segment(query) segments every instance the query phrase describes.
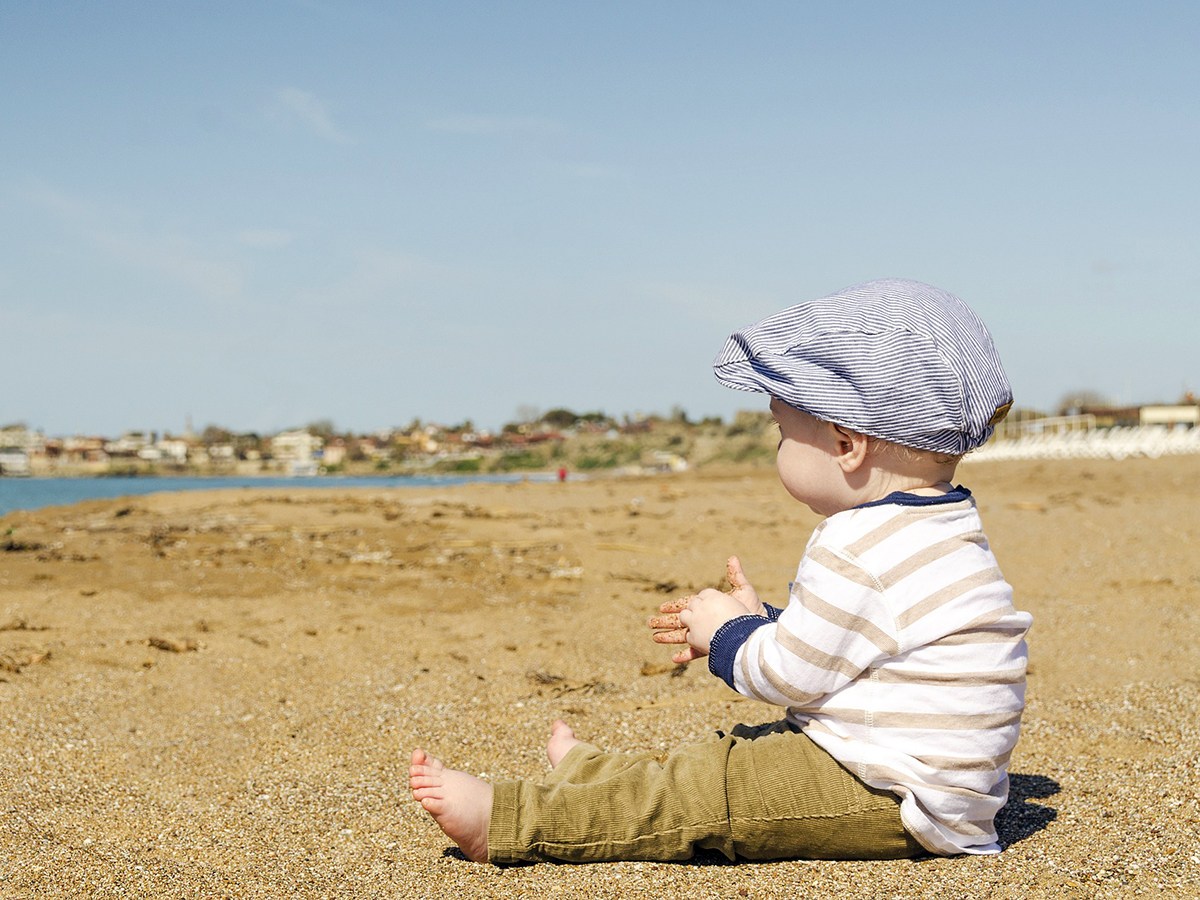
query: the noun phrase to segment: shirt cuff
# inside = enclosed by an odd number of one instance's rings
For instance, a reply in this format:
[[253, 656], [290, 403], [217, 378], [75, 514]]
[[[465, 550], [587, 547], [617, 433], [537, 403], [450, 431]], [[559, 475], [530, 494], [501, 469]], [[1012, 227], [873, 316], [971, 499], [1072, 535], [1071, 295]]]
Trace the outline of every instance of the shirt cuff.
[[755, 615], [745, 615], [729, 620], [717, 629], [710, 642], [708, 662], [710, 672], [721, 679], [734, 689], [734, 667], [737, 653], [753, 631], [771, 622], [771, 618]]

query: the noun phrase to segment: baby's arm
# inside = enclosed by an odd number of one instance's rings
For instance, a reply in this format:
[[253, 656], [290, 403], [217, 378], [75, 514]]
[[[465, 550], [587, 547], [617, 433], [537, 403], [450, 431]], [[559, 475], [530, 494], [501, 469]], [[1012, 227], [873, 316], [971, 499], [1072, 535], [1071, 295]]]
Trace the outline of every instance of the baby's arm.
[[713, 634], [724, 624], [732, 619], [752, 615], [772, 618], [768, 609], [758, 598], [755, 590], [748, 580], [737, 556], [732, 556], [727, 563], [727, 575], [731, 590], [728, 594], [712, 589], [705, 589], [696, 595], [672, 600], [661, 605], [660, 611], [663, 615], [652, 618], [649, 625], [656, 630], [652, 640], [661, 643], [686, 643], [690, 645], [672, 656], [675, 663], [685, 663], [707, 654]]

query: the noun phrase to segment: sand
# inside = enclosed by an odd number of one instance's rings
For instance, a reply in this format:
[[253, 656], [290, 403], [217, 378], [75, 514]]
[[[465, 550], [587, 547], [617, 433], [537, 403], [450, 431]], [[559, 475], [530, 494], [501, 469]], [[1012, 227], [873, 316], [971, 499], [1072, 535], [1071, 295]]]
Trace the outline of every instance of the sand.
[[780, 604], [816, 517], [786, 497], [769, 468], [623, 480], [391, 490], [239, 491], [169, 494], [12, 514], [0, 520], [0, 897], [772, 897], [861, 898], [1192, 897], [1200, 895], [1200, 785], [1198, 781], [1200, 456], [1156, 460], [969, 463], [959, 473], [976, 494], [990, 538], [1021, 607], [1034, 613], [1028, 711], [1012, 765], [1012, 799], [998, 822], [1006, 849], [1000, 856], [891, 862], [730, 863], [711, 855], [686, 864], [537, 865], [504, 869], [465, 861], [407, 794], [407, 753], [418, 744], [477, 775], [539, 779], [547, 770], [543, 749], [551, 720], [564, 716], [582, 737], [613, 749], [656, 749], [706, 737], [718, 726], [778, 718], [776, 710], [738, 697], [697, 665], [678, 670], [643, 623], [663, 599], [722, 583], [726, 555], [737, 552], [763, 598]]

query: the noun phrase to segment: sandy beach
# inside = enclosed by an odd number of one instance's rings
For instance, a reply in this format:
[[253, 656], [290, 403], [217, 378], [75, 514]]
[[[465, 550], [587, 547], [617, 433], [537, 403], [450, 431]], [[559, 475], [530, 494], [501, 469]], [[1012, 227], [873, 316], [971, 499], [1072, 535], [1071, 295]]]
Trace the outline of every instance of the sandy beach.
[[673, 667], [669, 649], [652, 643], [644, 622], [666, 598], [722, 583], [727, 555], [737, 553], [763, 599], [780, 605], [817, 517], [787, 497], [770, 468], [693, 472], [668, 477], [388, 490], [249, 490], [158, 495], [9, 514], [0, 520], [0, 897], [356, 897], [1034, 898], [1200, 896], [1200, 640], [1200, 456], [1151, 460], [964, 463], [958, 479], [974, 491], [993, 547], [1016, 594], [1016, 606], [1034, 613], [1027, 713], [1012, 767], [1012, 797], [998, 824], [1006, 849], [1000, 856], [888, 862], [730, 863], [715, 855], [680, 864], [539, 865], [501, 869], [464, 860], [407, 793], [408, 753], [417, 745], [486, 778], [540, 778], [548, 769], [543, 747], [552, 719], [564, 717], [584, 739], [616, 750], [658, 749], [707, 737], [718, 727], [780, 718], [778, 711], [735, 695], [699, 665]]

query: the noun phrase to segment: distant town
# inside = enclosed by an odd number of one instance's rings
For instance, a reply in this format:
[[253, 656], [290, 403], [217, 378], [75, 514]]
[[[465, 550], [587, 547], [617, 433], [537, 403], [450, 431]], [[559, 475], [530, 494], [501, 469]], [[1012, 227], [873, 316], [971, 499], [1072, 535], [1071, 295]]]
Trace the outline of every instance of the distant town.
[[[256, 476], [463, 474], [533, 471], [670, 471], [721, 463], [770, 463], [778, 436], [767, 412], [740, 412], [728, 423], [715, 416], [693, 421], [678, 407], [668, 415], [625, 416], [619, 421], [601, 412], [579, 413], [561, 407], [544, 413], [530, 412], [496, 432], [475, 428], [470, 421], [454, 425], [414, 422], [365, 434], [339, 432], [328, 419], [273, 434], [242, 433], [211, 425], [196, 433], [188, 422], [182, 432], [128, 431], [118, 436], [81, 435], [54, 438], [20, 423], [0, 427], [0, 475], [9, 477]], [[1189, 392], [1175, 405], [1113, 407], [1088, 396], [1066, 399], [1054, 415], [1018, 409], [997, 429], [997, 442], [1026, 440], [1050, 433], [1148, 428], [1190, 432], [1200, 424], [1200, 402]]]
[[209, 426], [197, 432], [188, 425], [182, 432], [128, 431], [118, 436], [84, 435], [52, 437], [19, 423], [0, 428], [0, 476], [21, 477], [220, 475], [232, 476], [279, 475], [296, 476], [443, 473], [495, 473], [569, 468], [573, 471], [626, 468], [676, 470], [688, 467], [689, 458], [736, 461], [768, 457], [775, 444], [764, 440], [772, 418], [766, 413], [741, 413], [729, 425], [715, 417], [692, 423], [680, 409], [665, 417], [656, 415], [625, 417], [619, 421], [599, 412], [578, 414], [563, 408], [532, 414], [495, 432], [474, 427], [470, 421], [451, 426], [414, 420], [410, 425], [361, 434], [338, 431], [329, 420], [268, 435]]

